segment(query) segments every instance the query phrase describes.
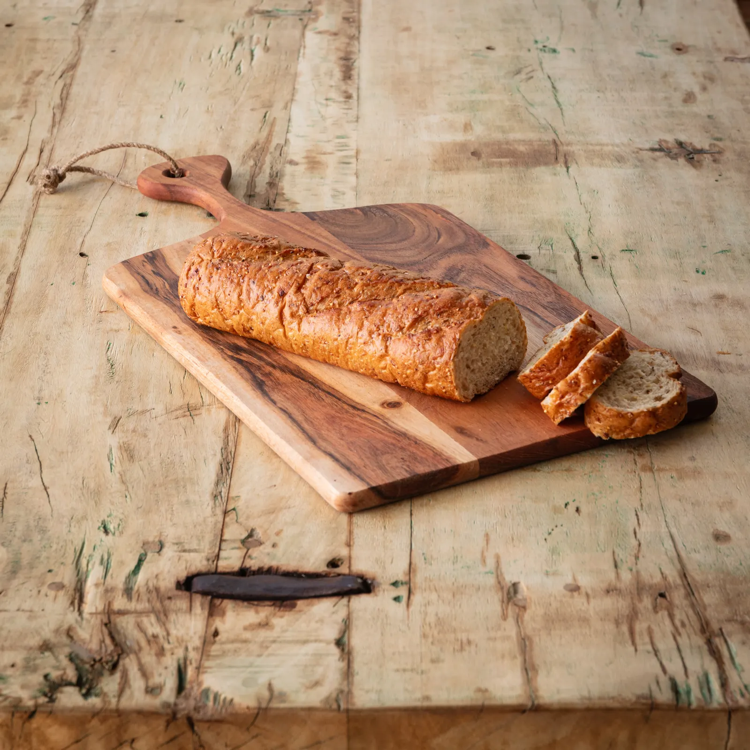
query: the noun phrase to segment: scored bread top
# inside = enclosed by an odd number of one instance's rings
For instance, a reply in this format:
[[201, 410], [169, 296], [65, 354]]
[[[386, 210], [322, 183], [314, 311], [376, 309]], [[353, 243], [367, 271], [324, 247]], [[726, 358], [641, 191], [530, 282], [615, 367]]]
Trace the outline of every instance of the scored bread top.
[[629, 356], [627, 340], [622, 329], [618, 327], [613, 333], [603, 339], [590, 350], [579, 364], [566, 378], [559, 382], [542, 402], [542, 407], [547, 415], [557, 424], [574, 413], [578, 407], [589, 399], [592, 395], [617, 369]]
[[180, 276], [179, 295], [184, 310], [194, 321], [211, 327], [259, 340], [275, 347], [427, 393], [457, 400], [468, 400], [455, 383], [454, 360], [464, 329], [483, 320], [488, 311], [499, 304], [514, 321], [514, 335], [523, 342], [523, 350], [513, 356], [510, 369], [517, 369], [525, 353], [525, 325], [515, 304], [486, 290], [461, 288], [450, 282], [428, 278], [388, 266], [339, 260], [313, 249], [295, 246], [270, 236], [217, 235], [200, 242], [188, 256]]
[[588, 310], [577, 318], [550, 331], [543, 339], [543, 346], [534, 353], [527, 364], [518, 375], [519, 382], [536, 398], [543, 399], [557, 384], [571, 373], [591, 348], [603, 338]]
[[605, 439], [619, 439], [640, 437], [672, 428], [681, 422], [687, 412], [687, 390], [679, 380], [682, 373], [678, 364], [672, 356], [663, 350], [648, 348], [630, 352], [629, 358], [591, 398], [586, 405], [584, 413], [586, 424], [594, 434]]

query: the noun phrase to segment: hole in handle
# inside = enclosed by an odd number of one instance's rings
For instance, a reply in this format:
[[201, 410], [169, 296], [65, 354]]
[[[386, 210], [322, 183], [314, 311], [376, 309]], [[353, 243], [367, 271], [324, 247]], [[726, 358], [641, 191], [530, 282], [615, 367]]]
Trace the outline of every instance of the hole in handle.
[[162, 172], [163, 176], [168, 178], [175, 179], [181, 178], [187, 176], [187, 172], [185, 170], [179, 169], [177, 173], [173, 172], [171, 169], [167, 169]]

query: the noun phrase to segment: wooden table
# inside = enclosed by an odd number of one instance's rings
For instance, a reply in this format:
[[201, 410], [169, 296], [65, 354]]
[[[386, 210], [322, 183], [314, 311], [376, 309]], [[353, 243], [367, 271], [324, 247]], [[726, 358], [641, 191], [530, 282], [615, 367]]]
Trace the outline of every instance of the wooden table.
[[[2, 106], [0, 168], [0, 748], [402, 748], [655, 747], [746, 748], [750, 742], [750, 487], [747, 383], [750, 201], [750, 38], [731, 0], [618, 1], [279, 0], [238, 3], [61, 1], [4, 7], [0, 18]], [[87, 148], [120, 139], [152, 142], [178, 156], [221, 153], [234, 163], [233, 193], [258, 208], [311, 210], [405, 200], [441, 204], [639, 337], [668, 350], [719, 393], [719, 409], [710, 420], [648, 439], [620, 443], [353, 516], [338, 514], [115, 306], [101, 290], [102, 272], [120, 260], [207, 230], [213, 219], [194, 207], [160, 203], [99, 179], [73, 175], [53, 197], [31, 189], [32, 175]], [[332, 564], [379, 581], [372, 595], [267, 607], [213, 600], [176, 590], [176, 583], [199, 570], [233, 571], [242, 565], [323, 572]], [[158, 156], [122, 150], [100, 156], [95, 163], [131, 179]]]

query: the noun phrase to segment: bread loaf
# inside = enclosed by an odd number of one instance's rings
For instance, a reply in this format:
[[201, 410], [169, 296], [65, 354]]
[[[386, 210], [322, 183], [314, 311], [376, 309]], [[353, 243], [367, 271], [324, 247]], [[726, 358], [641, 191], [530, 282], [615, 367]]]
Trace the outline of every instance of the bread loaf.
[[634, 438], [657, 433], [671, 428], [680, 423], [687, 413], [687, 390], [679, 380], [682, 373], [677, 361], [668, 353], [658, 349], [643, 349], [631, 352], [628, 359], [601, 388], [597, 390], [585, 406], [584, 414], [587, 427], [596, 435], [605, 439], [617, 439]]
[[283, 350], [325, 362], [432, 395], [465, 402], [490, 389], [520, 365], [526, 352], [526, 329], [519, 310], [512, 301], [483, 290], [465, 288], [387, 266], [339, 261], [317, 250], [291, 245], [277, 238], [219, 234], [198, 244], [186, 259], [179, 281], [179, 297], [185, 313], [197, 323], [264, 342]]
[[536, 398], [543, 399], [557, 384], [571, 373], [591, 348], [603, 338], [588, 310], [571, 322], [555, 328], [543, 338], [543, 346], [534, 353], [527, 364], [518, 375], [519, 382]]

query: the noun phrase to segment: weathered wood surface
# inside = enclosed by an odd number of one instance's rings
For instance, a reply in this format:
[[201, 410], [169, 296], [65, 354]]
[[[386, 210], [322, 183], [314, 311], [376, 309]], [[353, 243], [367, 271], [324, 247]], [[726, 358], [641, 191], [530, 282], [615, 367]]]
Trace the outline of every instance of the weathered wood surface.
[[238, 715], [210, 721], [152, 714], [113, 714], [105, 712], [89, 718], [82, 733], [80, 716], [39, 712], [31, 721], [28, 713], [0, 714], [0, 747], [16, 750], [80, 750], [150, 750], [162, 747], [177, 750], [234, 750], [238, 748], [300, 750], [381, 750], [385, 748], [413, 748], [497, 750], [534, 750], [556, 748], [579, 750], [660, 750], [664, 748], [717, 748], [721, 750], [745, 750], [750, 721], [750, 712], [721, 713], [577, 710], [516, 713], [486, 707], [481, 713], [474, 709], [366, 712], [310, 711], [277, 710], [246, 717]]
[[[0, 19], [3, 106], [0, 201], [0, 660], [1, 731], [45, 748], [46, 731], [84, 747], [90, 714], [105, 708], [128, 743], [129, 712], [190, 712], [193, 723], [224, 717], [244, 730], [205, 747], [240, 745], [256, 714], [277, 744], [312, 721], [311, 742], [352, 747], [396, 709], [453, 708], [473, 717], [489, 710], [634, 708], [618, 741], [631, 748], [652, 707], [653, 747], [681, 739], [664, 710], [677, 707], [688, 731], [681, 746], [746, 747], [750, 644], [747, 553], [750, 531], [746, 379], [748, 254], [748, 34], [731, 0], [651, 2], [348, 2], [341, 0], [232, 4], [118, 2], [7, 6]], [[258, 208], [313, 210], [412, 200], [442, 205], [637, 337], [673, 351], [681, 363], [720, 394], [717, 414], [685, 435], [676, 432], [530, 467], [352, 517], [339, 515], [104, 296], [101, 274], [115, 262], [211, 229], [213, 222], [196, 208], [156, 202], [95, 179], [71, 177], [55, 196], [38, 196], [26, 182], [35, 170], [94, 145], [124, 138], [155, 142], [178, 155], [222, 152], [233, 159], [233, 194]], [[174, 590], [176, 581], [195, 572], [253, 566], [324, 571], [329, 561], [382, 582], [374, 594], [353, 599], [309, 600], [288, 609], [209, 600]], [[544, 712], [552, 744], [575, 725], [580, 747], [594, 747], [604, 719]], [[413, 746], [454, 747], [447, 724], [427, 712], [406, 722]], [[521, 732], [529, 714], [499, 719], [464, 744], [491, 747]], [[131, 177], [152, 162], [150, 154], [104, 154], [96, 163]], [[142, 748], [171, 739], [157, 724], [153, 741], [144, 728]]]
[[[103, 289], [145, 330], [339, 511], [358, 511], [600, 445], [578, 415], [558, 427], [549, 420], [533, 397], [512, 376], [472, 404], [455, 404], [273, 349], [254, 341], [195, 325], [182, 312], [177, 290], [180, 271], [197, 237], [121, 262], [104, 272]], [[536, 351], [548, 331], [578, 316], [587, 306], [445, 210], [428, 204], [397, 204], [314, 212], [263, 212], [239, 202], [224, 189], [231, 171], [223, 156], [182, 158], [183, 178], [170, 177], [166, 163], [145, 169], [138, 179], [139, 191], [151, 197], [201, 205], [221, 220], [211, 233], [240, 231], [251, 234], [272, 235], [324, 251], [339, 259], [391, 264], [420, 274], [442, 278], [470, 287], [482, 287], [515, 300], [524, 318], [531, 352]], [[687, 422], [707, 417], [716, 409], [716, 393], [685, 371], [683, 378], [688, 394]], [[602, 332], [609, 334], [617, 325], [593, 311]], [[645, 346], [631, 336], [632, 347]]]

